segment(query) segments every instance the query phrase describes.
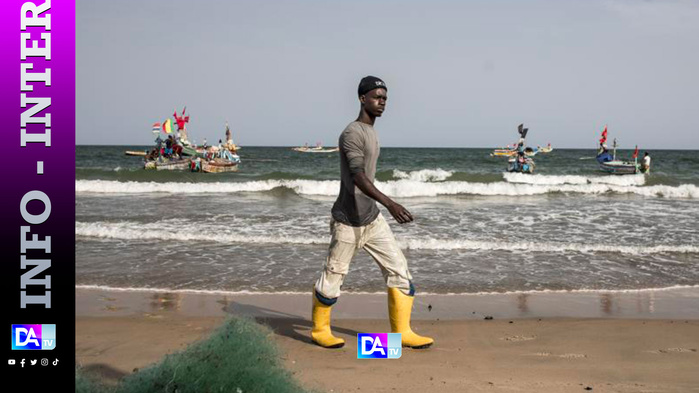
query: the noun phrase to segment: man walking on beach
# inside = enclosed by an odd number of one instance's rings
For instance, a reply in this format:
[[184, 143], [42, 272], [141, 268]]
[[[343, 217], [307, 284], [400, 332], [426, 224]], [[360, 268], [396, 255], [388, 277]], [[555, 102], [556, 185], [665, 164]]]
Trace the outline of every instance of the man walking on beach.
[[332, 335], [330, 327], [331, 309], [340, 295], [340, 289], [352, 259], [361, 248], [367, 251], [379, 265], [388, 289], [388, 303], [391, 332], [402, 334], [402, 346], [417, 348], [426, 348], [433, 344], [433, 339], [417, 335], [411, 330], [410, 321], [415, 290], [405, 257], [400, 249], [388, 224], [375, 203], [380, 202], [401, 225], [413, 221], [412, 215], [403, 207], [379, 191], [373, 184], [380, 149], [374, 125], [376, 118], [381, 116], [385, 110], [387, 98], [387, 85], [380, 79], [369, 75], [361, 80], [358, 89], [360, 112], [357, 120], [349, 124], [341, 134], [339, 140], [341, 167], [341, 188], [338, 198], [332, 208], [331, 237], [328, 256], [324, 264], [321, 274], [314, 287], [312, 316], [313, 320], [312, 339], [316, 344], [328, 348], [338, 348], [343, 346], [345, 341]]

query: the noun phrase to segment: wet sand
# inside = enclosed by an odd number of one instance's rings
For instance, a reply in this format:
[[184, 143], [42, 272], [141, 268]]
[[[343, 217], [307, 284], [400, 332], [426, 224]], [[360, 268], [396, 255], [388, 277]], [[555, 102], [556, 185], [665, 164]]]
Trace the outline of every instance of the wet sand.
[[357, 360], [356, 333], [361, 332], [386, 332], [389, 328], [386, 316], [386, 300], [384, 295], [344, 295], [335, 310], [334, 331], [348, 343], [340, 350], [327, 350], [310, 344], [310, 295], [252, 295], [145, 292], [122, 292], [76, 289], [76, 360], [87, 372], [97, 374], [110, 383], [204, 337], [229, 315], [248, 315], [269, 326], [274, 332], [271, 336], [281, 349], [284, 365], [307, 387], [329, 392], [392, 392], [396, 391], [493, 392], [567, 392], [571, 391], [618, 392], [699, 392], [699, 290], [692, 288], [670, 291], [614, 293], [574, 293], [491, 295], [424, 295], [416, 300], [413, 329], [436, 339], [435, 347], [425, 350], [404, 349], [400, 360]]

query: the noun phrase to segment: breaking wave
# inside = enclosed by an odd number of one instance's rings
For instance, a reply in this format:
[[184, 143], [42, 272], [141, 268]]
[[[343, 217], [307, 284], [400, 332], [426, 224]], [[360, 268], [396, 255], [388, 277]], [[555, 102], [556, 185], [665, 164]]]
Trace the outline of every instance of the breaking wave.
[[[162, 230], [164, 226], [158, 223], [148, 224], [133, 222], [110, 223], [106, 222], [76, 222], [76, 236], [125, 240], [199, 241], [225, 243], [284, 244], [313, 245], [327, 245], [330, 237], [276, 234], [264, 235], [237, 233], [233, 230], [224, 232], [218, 229], [190, 228], [183, 230]], [[630, 246], [616, 245], [569, 243], [517, 242], [480, 241], [474, 240], [400, 238], [398, 241], [402, 249], [423, 250], [464, 250], [487, 251], [562, 252], [594, 253], [599, 252], [641, 255], [664, 253], [699, 253], [699, 246], [689, 245]]]
[[[608, 193], [621, 194], [632, 194], [650, 197], [682, 198], [699, 199], [699, 187], [691, 184], [685, 184], [678, 186], [656, 185], [650, 186], [611, 184], [601, 181], [587, 181], [591, 179], [579, 176], [552, 176], [538, 178], [534, 177], [526, 178], [528, 183], [517, 181], [521, 178], [508, 176], [506, 182], [484, 183], [455, 181], [434, 183], [406, 179], [393, 181], [377, 182], [377, 187], [390, 197], [425, 197], [445, 195], [519, 196], [537, 195], [553, 193], [604, 194]], [[140, 194], [159, 193], [182, 194], [197, 194], [251, 192], [267, 192], [280, 187], [287, 188], [300, 195], [337, 196], [340, 186], [339, 181], [327, 180], [271, 180], [240, 182], [194, 183], [176, 182], [124, 182], [100, 180], [76, 180], [76, 193], [119, 194]], [[618, 180], [620, 182], [630, 182], [635, 180]]]
[[455, 172], [443, 170], [439, 168], [437, 169], [425, 169], [416, 171], [406, 172], [401, 171], [396, 169], [393, 170], [393, 177], [396, 179], [402, 179], [421, 182], [439, 182], [444, 181], [451, 177]]
[[646, 176], [642, 174], [619, 176], [591, 176], [591, 177], [575, 175], [549, 175], [533, 174], [535, 175], [516, 173], [504, 173], [503, 178], [510, 183], [515, 183], [541, 185], [558, 185], [569, 184], [573, 185], [600, 184], [620, 186], [643, 186], [646, 182]]

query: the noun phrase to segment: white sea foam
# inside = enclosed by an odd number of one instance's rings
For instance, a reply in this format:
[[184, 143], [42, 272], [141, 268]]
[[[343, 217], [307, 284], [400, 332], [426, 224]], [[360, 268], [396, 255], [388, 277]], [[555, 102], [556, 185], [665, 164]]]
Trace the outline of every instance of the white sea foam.
[[397, 179], [402, 179], [421, 182], [439, 182], [444, 181], [453, 175], [453, 171], [448, 171], [438, 168], [436, 169], [425, 169], [416, 171], [406, 172], [394, 169], [393, 172], [393, 177]]
[[406, 239], [399, 242], [403, 247], [408, 249], [431, 250], [454, 250], [463, 249], [485, 251], [512, 251], [535, 252], [570, 252], [593, 253], [602, 252], [638, 255], [665, 253], [699, 253], [699, 247], [691, 245], [670, 245], [648, 246], [628, 246], [597, 244], [565, 243], [519, 242], [506, 242], [459, 240], [421, 239]]
[[540, 185], [558, 185], [569, 184], [574, 185], [597, 184], [603, 184], [619, 186], [643, 186], [646, 180], [645, 175], [641, 174], [621, 176], [616, 176], [612, 175], [606, 176], [594, 176], [564, 175], [548, 175], [534, 174], [534, 175], [518, 173], [504, 173], [503, 178], [510, 183], [516, 183]]
[[[328, 245], [329, 238], [320, 236], [275, 234], [262, 235], [250, 234], [241, 231], [200, 228], [196, 227], [179, 228], [159, 223], [145, 224], [127, 221], [115, 223], [103, 222], [76, 222], [76, 236], [128, 240], [202, 241], [224, 243], [283, 244], [314, 245]], [[689, 245], [674, 245], [640, 246], [570, 243], [516, 242], [480, 241], [468, 240], [421, 238], [399, 238], [401, 248], [417, 250], [460, 250], [493, 251], [549, 252], [554, 253], [569, 252], [596, 253], [600, 252], [639, 255], [666, 253], [699, 253], [699, 246]]]
[[292, 180], [271, 180], [240, 182], [187, 183], [183, 182], [124, 182], [104, 180], [76, 180], [76, 193], [126, 194], [166, 193], [175, 194], [197, 194], [251, 192], [262, 192], [281, 187], [288, 188], [301, 195], [337, 195], [340, 185], [338, 181]]
[[[381, 191], [392, 197], [424, 197], [444, 195], [522, 196], [527, 195], [538, 195], [557, 192], [566, 193], [595, 194], [615, 193], [620, 194], [633, 194], [650, 197], [682, 198], [699, 199], [699, 187], [689, 184], [677, 186], [656, 185], [652, 186], [620, 185], [595, 182], [580, 184], [534, 184], [505, 182], [483, 183], [458, 181], [433, 183], [405, 179], [375, 183]], [[296, 180], [272, 180], [241, 182], [194, 183], [172, 182], [161, 183], [155, 182], [125, 182], [101, 180], [76, 180], [76, 193], [117, 194], [140, 194], [163, 193], [178, 194], [262, 192], [281, 187], [290, 189], [300, 195], [307, 195], [336, 196], [340, 186], [338, 181]]]
[[274, 235], [254, 235], [205, 229], [188, 227], [183, 229], [177, 228], [171, 230], [161, 228], [170, 228], [170, 226], [164, 226], [157, 224], [144, 224], [132, 222], [109, 223], [101, 222], [86, 223], [82, 222], [76, 222], [76, 236], [126, 240], [157, 240], [180, 241], [202, 241], [224, 243], [285, 244], [327, 244], [329, 239], [298, 236]]
[[448, 195], [516, 196], [537, 195], [560, 192], [564, 193], [597, 194], [615, 193], [620, 194], [633, 194], [650, 197], [685, 198], [699, 198], [699, 187], [689, 184], [674, 186], [657, 185], [653, 186], [627, 186], [598, 183], [584, 184], [564, 184], [552, 185], [524, 184], [505, 182], [483, 183], [459, 182], [425, 183], [407, 180], [399, 180], [380, 183], [376, 184], [381, 191], [392, 197], [418, 197]]

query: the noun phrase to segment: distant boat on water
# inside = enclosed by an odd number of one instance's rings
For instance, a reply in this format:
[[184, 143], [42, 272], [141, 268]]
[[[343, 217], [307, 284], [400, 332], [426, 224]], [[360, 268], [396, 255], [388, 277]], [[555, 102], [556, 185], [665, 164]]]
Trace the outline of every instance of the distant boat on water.
[[543, 147], [538, 147], [537, 149], [539, 153], [550, 153], [553, 149], [550, 143], [547, 146]]
[[309, 147], [308, 144], [304, 145], [305, 146], [295, 147], [291, 149], [294, 151], [305, 153], [331, 153], [339, 151], [339, 147], [329, 148], [323, 148], [321, 143], [319, 143], [314, 147]]

